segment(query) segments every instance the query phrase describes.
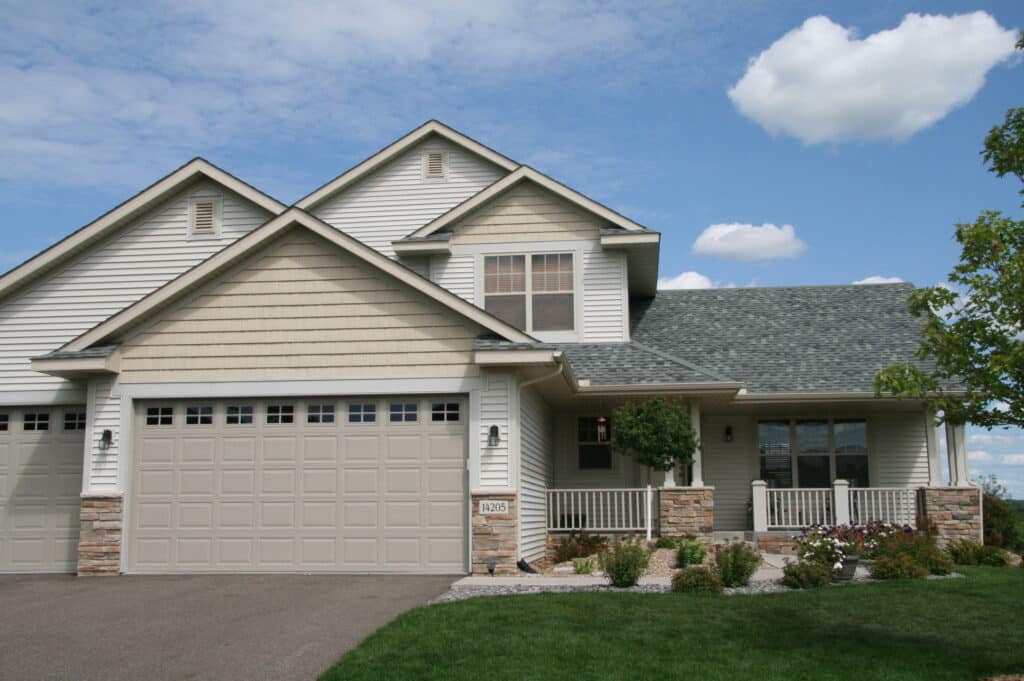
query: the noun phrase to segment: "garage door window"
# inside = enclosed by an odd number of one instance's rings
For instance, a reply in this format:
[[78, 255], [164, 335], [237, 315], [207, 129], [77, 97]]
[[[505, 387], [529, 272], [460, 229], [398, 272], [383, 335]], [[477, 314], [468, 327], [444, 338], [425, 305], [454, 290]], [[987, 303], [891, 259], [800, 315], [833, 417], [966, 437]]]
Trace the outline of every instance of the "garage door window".
[[268, 405], [266, 420], [267, 424], [292, 424], [294, 420], [294, 405]]
[[307, 423], [314, 424], [333, 424], [335, 421], [335, 406], [332, 404], [311, 404], [307, 406]]
[[168, 426], [173, 424], [173, 407], [151, 407], [146, 409], [146, 424], [153, 426]]
[[460, 407], [459, 403], [432, 403], [431, 418], [432, 422], [458, 422], [460, 417]]
[[376, 422], [376, 404], [372, 403], [354, 403], [348, 405], [348, 423], [372, 423]]
[[9, 414], [0, 414], [0, 432], [8, 431], [9, 423]]
[[391, 403], [389, 410], [390, 423], [413, 423], [417, 421], [417, 403]]
[[253, 424], [253, 406], [229, 405], [226, 411], [226, 425], [249, 425]]
[[190, 406], [186, 408], [186, 425], [212, 425], [213, 419], [213, 410], [212, 406]]
[[64, 412], [64, 423], [63, 427], [65, 431], [84, 431], [86, 428], [86, 412]]
[[49, 431], [49, 413], [25, 413], [23, 421], [23, 431]]

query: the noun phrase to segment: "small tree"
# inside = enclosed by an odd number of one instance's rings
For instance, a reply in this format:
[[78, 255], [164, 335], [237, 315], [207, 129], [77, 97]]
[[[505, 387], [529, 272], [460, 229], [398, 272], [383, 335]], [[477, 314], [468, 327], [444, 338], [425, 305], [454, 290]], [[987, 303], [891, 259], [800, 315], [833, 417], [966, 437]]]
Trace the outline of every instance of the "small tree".
[[698, 445], [689, 412], [678, 404], [659, 397], [643, 401], [627, 403], [614, 410], [611, 447], [622, 454], [633, 457], [641, 464], [658, 471], [668, 471], [679, 465], [690, 465]]

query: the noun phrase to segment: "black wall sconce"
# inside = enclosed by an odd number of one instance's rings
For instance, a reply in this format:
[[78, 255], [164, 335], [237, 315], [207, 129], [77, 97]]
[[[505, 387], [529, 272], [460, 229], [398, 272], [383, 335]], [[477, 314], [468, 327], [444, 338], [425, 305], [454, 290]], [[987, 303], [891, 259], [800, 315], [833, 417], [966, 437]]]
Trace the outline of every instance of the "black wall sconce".
[[105, 451], [109, 450], [112, 445], [112, 431], [108, 429], [104, 429], [102, 433], [101, 438], [99, 442], [99, 448], [101, 451]]
[[733, 429], [731, 425], [726, 425], [724, 433], [724, 440], [727, 442], [732, 442], [734, 438]]
[[492, 425], [489, 427], [488, 442], [488, 447], [497, 447], [500, 443], [500, 436], [499, 429], [497, 425]]

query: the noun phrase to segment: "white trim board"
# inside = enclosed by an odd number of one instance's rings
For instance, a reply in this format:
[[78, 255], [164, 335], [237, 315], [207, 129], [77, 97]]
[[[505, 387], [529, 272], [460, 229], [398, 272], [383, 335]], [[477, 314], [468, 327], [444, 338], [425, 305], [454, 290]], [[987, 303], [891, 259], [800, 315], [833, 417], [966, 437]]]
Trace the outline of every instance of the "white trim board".
[[120, 383], [115, 393], [125, 398], [138, 399], [177, 399], [193, 397], [214, 398], [255, 398], [276, 397], [413, 394], [436, 394], [471, 393], [480, 389], [481, 382], [479, 378], [451, 378], [409, 379], [365, 379], [285, 381], [250, 381], [170, 383]]

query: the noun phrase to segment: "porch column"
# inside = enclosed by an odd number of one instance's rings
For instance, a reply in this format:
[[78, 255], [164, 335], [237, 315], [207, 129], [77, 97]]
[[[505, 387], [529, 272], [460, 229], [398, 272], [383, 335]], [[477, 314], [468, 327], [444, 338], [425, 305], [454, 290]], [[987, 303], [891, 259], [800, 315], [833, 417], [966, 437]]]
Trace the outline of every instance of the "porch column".
[[767, 495], [767, 483], [762, 480], [754, 480], [752, 483], [752, 499], [753, 521], [753, 528], [755, 532], [766, 532], [768, 528]]
[[851, 525], [851, 510], [850, 505], [849, 482], [844, 479], [836, 479], [833, 483], [834, 525]]
[[697, 446], [693, 456], [692, 471], [692, 478], [690, 482], [690, 486], [695, 487], [703, 487], [704, 485], [702, 466], [702, 451], [701, 438], [700, 415], [700, 404], [695, 400], [690, 400], [690, 415], [693, 429], [696, 437]]
[[964, 430], [963, 424], [953, 424], [947, 421], [945, 430], [950, 478], [950, 485], [954, 487], [969, 486], [969, 478]]
[[925, 410], [924, 417], [927, 449], [929, 477], [929, 487], [942, 486], [944, 483], [941, 470], [941, 453], [938, 444], [936, 421], [936, 413], [932, 410]]

